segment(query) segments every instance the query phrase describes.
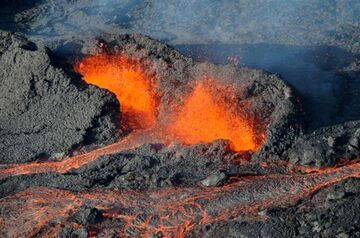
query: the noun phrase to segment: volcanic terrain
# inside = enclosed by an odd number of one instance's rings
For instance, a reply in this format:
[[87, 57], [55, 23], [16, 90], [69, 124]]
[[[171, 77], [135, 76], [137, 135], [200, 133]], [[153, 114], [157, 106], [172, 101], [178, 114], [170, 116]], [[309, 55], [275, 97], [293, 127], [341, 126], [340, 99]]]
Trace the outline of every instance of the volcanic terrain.
[[[227, 24], [230, 19], [248, 19], [242, 14], [236, 17], [236, 12], [262, 11], [260, 5], [247, 3], [231, 12], [231, 3], [218, 4], [213, 0], [204, 9], [193, 3], [199, 15], [216, 14], [211, 10], [218, 7], [227, 14], [217, 22], [234, 30], [221, 34], [205, 34], [211, 27], [199, 19], [192, 23], [186, 20], [190, 29], [173, 28], [168, 16], [173, 10], [168, 3], [159, 4], [154, 1], [107, 1], [97, 4], [90, 1], [7, 1], [2, 2], [0, 29], [0, 237], [345, 237], [360, 237], [360, 125], [359, 48], [355, 41], [359, 29], [356, 24], [336, 28], [338, 35], [348, 33], [348, 38], [333, 37], [330, 33], [332, 26], [325, 24], [322, 29], [310, 20], [305, 21], [311, 31], [295, 31], [293, 38], [284, 38], [286, 32], [275, 27], [276, 35], [264, 30], [262, 35], [246, 35], [243, 30], [259, 31], [269, 26], [263, 22], [252, 29], [250, 22], [241, 30]], [[353, 20], [348, 8], [338, 4], [338, 9], [348, 14], [348, 19]], [[190, 10], [183, 0], [174, 7]], [[310, 91], [310, 78], [316, 75], [318, 79]], [[320, 12], [329, 12], [327, 5], [315, 8]], [[151, 14], [164, 9], [155, 21]], [[265, 38], [274, 45], [258, 44]], [[320, 19], [330, 17], [325, 14], [315, 15]], [[314, 13], [309, 5], [302, 10]], [[286, 60], [277, 59], [281, 53]], [[312, 47], [301, 45], [307, 41]]]

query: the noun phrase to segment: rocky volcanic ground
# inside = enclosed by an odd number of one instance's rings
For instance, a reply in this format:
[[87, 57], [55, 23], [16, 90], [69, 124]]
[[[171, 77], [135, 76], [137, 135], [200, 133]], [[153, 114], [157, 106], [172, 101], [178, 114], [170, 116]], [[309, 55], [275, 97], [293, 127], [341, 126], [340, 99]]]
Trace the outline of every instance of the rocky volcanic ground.
[[[21, 219], [5, 224], [5, 218], [12, 217], [7, 198], [39, 186], [74, 193], [89, 192], [97, 189], [136, 192], [143, 194], [170, 189], [185, 191], [202, 187], [220, 189], [239, 181], [266, 176], [302, 175], [300, 168], [325, 168], [348, 162], [360, 157], [360, 50], [359, 5], [357, 1], [308, 2], [294, 1], [291, 9], [275, 14], [280, 9], [288, 7], [287, 1], [259, 3], [245, 1], [241, 3], [214, 1], [200, 1], [191, 5], [185, 1], [106, 1], [99, 3], [88, 1], [7, 1], [0, 3], [0, 196], [3, 202], [0, 206], [0, 233], [2, 237], [21, 236]], [[262, 131], [266, 136], [258, 151], [243, 153], [231, 152], [229, 142], [225, 140], [189, 145], [150, 140], [136, 148], [101, 156], [91, 163], [60, 173], [54, 171], [6, 176], [1, 171], [8, 166], [30, 162], [63, 161], [74, 155], [88, 152], [124, 138], [132, 132], [121, 122], [121, 103], [108, 91], [85, 83], [73, 67], [74, 63], [86, 55], [104, 52], [121, 52], [140, 60], [156, 78], [160, 118], [166, 118], [172, 101], [180, 101], [189, 84], [205, 73], [238, 88], [237, 95], [239, 105], [247, 117], [255, 121], [254, 128], [259, 135]], [[320, 186], [318, 190], [283, 206], [268, 207], [248, 217], [240, 216], [198, 225], [186, 232], [187, 237], [360, 237], [360, 187], [359, 178], [346, 178], [329, 186]], [[25, 225], [23, 229], [35, 236], [45, 236], [47, 228], [64, 223], [56, 232], [58, 237], [86, 237], [97, 227], [113, 229], [115, 238], [118, 231], [114, 227], [118, 220], [107, 220], [104, 210], [88, 203], [63, 218], [50, 220], [35, 232]], [[171, 45], [167, 45], [137, 33], [147, 34]], [[127, 231], [128, 237], [139, 235], [136, 231]], [[292, 183], [291, 177], [283, 183]], [[242, 22], [238, 26], [232, 22]]]

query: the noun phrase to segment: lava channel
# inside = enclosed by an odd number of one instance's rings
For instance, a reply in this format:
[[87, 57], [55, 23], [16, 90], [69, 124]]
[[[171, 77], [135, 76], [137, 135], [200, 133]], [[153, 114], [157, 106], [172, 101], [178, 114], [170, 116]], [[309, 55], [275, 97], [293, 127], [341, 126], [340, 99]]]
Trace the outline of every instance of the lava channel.
[[105, 189], [74, 193], [64, 190], [40, 187], [31, 188], [10, 196], [0, 199], [0, 234], [6, 234], [15, 237], [35, 236], [40, 237], [54, 237], [61, 227], [68, 226], [77, 228], [82, 225], [67, 219], [72, 216], [83, 206], [97, 208], [103, 218], [96, 224], [95, 232], [89, 226], [87, 230], [104, 238], [116, 231], [120, 237], [183, 237], [196, 226], [209, 223], [214, 223], [237, 217], [244, 220], [256, 218], [260, 211], [279, 206], [290, 206], [300, 199], [308, 196], [320, 188], [351, 177], [360, 177], [360, 163], [356, 163], [337, 168], [327, 169], [321, 172], [308, 174], [276, 175], [245, 177], [239, 182], [220, 188], [199, 187], [187, 188], [167, 189], [142, 193], [126, 190], [122, 191]]

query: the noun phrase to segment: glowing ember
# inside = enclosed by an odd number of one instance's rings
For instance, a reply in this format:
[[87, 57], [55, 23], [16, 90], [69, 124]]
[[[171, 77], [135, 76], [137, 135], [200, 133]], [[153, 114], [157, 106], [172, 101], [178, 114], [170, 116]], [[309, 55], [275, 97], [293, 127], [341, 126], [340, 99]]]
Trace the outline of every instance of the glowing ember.
[[110, 91], [115, 94], [121, 105], [121, 110], [124, 118], [132, 128], [148, 128], [154, 125], [156, 112], [155, 103], [155, 96], [152, 90], [153, 79], [143, 71], [137, 61], [131, 60], [124, 56], [99, 54], [100, 55], [89, 56], [83, 59], [81, 63], [75, 67], [76, 71], [83, 75], [83, 79], [88, 83]]
[[187, 144], [192, 144], [202, 142], [210, 142], [219, 139], [226, 139], [230, 141], [232, 145], [232, 149], [236, 151], [256, 150], [258, 146], [254, 139], [254, 133], [249, 122], [238, 113], [230, 111], [236, 104], [236, 96], [232, 89], [219, 90], [219, 85], [213, 80], [202, 80], [197, 82], [193, 92], [186, 100], [184, 104], [184, 107], [180, 112], [174, 124], [170, 126], [170, 129], [177, 139]]

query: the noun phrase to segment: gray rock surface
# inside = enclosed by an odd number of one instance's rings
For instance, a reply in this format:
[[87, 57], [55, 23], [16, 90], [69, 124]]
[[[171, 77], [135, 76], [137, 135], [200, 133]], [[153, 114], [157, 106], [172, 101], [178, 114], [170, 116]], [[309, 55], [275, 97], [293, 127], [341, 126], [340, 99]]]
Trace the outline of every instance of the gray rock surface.
[[[6, 34], [1, 43], [3, 53], [0, 60], [0, 163], [19, 163], [41, 158], [48, 158], [57, 153], [67, 153], [79, 146], [92, 144], [99, 145], [113, 141], [120, 134], [116, 131], [119, 126], [119, 105], [114, 96], [103, 90], [91, 86], [81, 85], [80, 81], [76, 84], [76, 79], [72, 79], [61, 69], [55, 66], [47, 49], [43, 47], [38, 47], [34, 44], [28, 43], [14, 35]], [[29, 49], [26, 45], [30, 45], [34, 48]], [[7, 44], [9, 50], [4, 50]]]
[[359, 179], [349, 179], [342, 182], [320, 190], [311, 198], [305, 199], [295, 206], [287, 208], [276, 208], [262, 212], [264, 213], [259, 215], [260, 221], [248, 220], [250, 221], [233, 219], [233, 221], [222, 222], [214, 225], [206, 224], [192, 231], [188, 237], [359, 237], [360, 224], [359, 223], [360, 195], [360, 183]]
[[[257, 116], [265, 121], [265, 125], [259, 125], [258, 131], [266, 130], [266, 143], [256, 154], [248, 156], [259, 161], [286, 160], [293, 164], [321, 167], [333, 165], [341, 158], [351, 159], [359, 157], [360, 84], [358, 55], [360, 51], [359, 36], [359, 4], [357, 0], [311, 1], [202, 1], [117, 1], [113, 0], [101, 1], [76, 0], [44, 1], [5, 0], [0, 2], [0, 28], [25, 32], [37, 42], [45, 42], [56, 54], [70, 58], [96, 52], [97, 37], [103, 39], [111, 50], [125, 50], [128, 54], [141, 59], [151, 59], [151, 70], [159, 77], [160, 115], [166, 115], [168, 102], [184, 93], [185, 85], [206, 71], [210, 74], [224, 76], [224, 81], [234, 78], [244, 90], [238, 97], [250, 101], [253, 105], [248, 111], [248, 116]], [[102, 144], [113, 140], [117, 110], [110, 110], [118, 107], [113, 97], [96, 88], [78, 84], [76, 76], [70, 76], [54, 64], [49, 52], [39, 44], [31, 44], [20, 35], [0, 32], [0, 163], [29, 161], [41, 157], [62, 156], [80, 144]], [[215, 171], [224, 171], [231, 176], [253, 175], [286, 172], [276, 165], [274, 170], [257, 166], [229, 163], [237, 154], [226, 152], [227, 142], [186, 147], [164, 148], [160, 145], [145, 145], [137, 149], [104, 157], [77, 170], [62, 174], [48, 173], [18, 176], [2, 179], [0, 183], [0, 193], [2, 197], [30, 187], [45, 186], [80, 191], [95, 188], [135, 189], [139, 191], [179, 186], [190, 187], [213, 175]], [[195, 237], [359, 237], [359, 179], [349, 179], [326, 188], [288, 208], [277, 208], [262, 212], [257, 221], [235, 220], [203, 225], [187, 235]], [[162, 44], [142, 36], [117, 36], [129, 32], [145, 33], [182, 49], [190, 44], [204, 44], [204, 48], [192, 54], [197, 59], [205, 59], [203, 50], [217, 59], [221, 53], [227, 63], [229, 56], [237, 56], [234, 50], [239, 48], [240, 63], [278, 73], [300, 93], [302, 99], [298, 105], [292, 91], [276, 76], [252, 69], [219, 66], [207, 63], [199, 64]], [[86, 207], [74, 216], [75, 222], [87, 226], [96, 222], [99, 211]], [[60, 228], [59, 237], [88, 237], [88, 227], [67, 227]], [[304, 125], [310, 129], [301, 135], [298, 108], [305, 111]], [[213, 43], [223, 44], [227, 51], [215, 44], [215, 51], [207, 46]]]
[[321, 167], [330, 166], [343, 159], [355, 159], [359, 157], [360, 151], [360, 121], [351, 121], [346, 123], [330, 127], [322, 128], [311, 133], [302, 135], [299, 138], [285, 154], [284, 157], [289, 159], [290, 163], [294, 164], [305, 165], [312, 167]]
[[200, 182], [205, 186], [211, 187], [212, 186], [222, 186], [225, 182], [226, 181], [228, 176], [223, 172], [217, 172], [213, 174], [212, 174], [205, 179]]

